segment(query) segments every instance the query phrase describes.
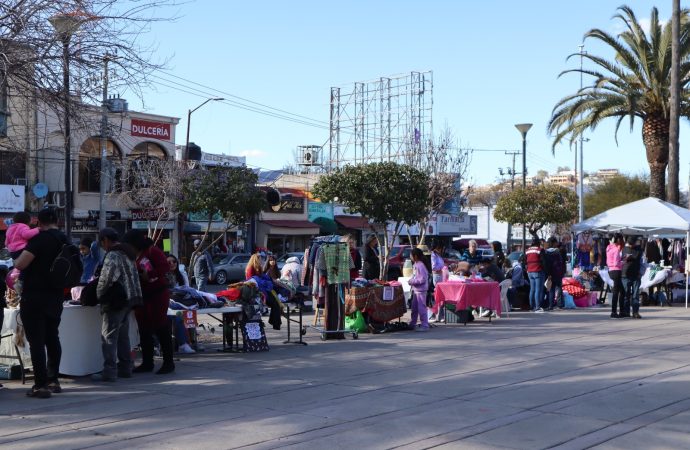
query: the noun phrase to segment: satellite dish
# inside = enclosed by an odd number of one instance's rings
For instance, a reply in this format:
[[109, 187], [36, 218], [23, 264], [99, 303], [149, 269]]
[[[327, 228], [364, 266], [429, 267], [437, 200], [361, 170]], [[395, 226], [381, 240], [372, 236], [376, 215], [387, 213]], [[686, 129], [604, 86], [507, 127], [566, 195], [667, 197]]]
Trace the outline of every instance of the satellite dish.
[[279, 191], [273, 188], [269, 188], [266, 192], [266, 198], [267, 202], [271, 207], [280, 206], [281, 199], [281, 195]]
[[44, 183], [38, 183], [33, 186], [32, 191], [35, 197], [38, 198], [43, 198], [47, 196], [48, 194], [48, 186]]

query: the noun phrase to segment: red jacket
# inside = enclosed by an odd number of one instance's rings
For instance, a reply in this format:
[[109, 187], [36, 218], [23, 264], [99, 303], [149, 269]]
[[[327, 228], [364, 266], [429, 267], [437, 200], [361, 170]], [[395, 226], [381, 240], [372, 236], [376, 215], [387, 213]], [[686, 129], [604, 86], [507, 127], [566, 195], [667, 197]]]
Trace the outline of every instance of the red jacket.
[[527, 272], [544, 272], [544, 251], [541, 247], [537, 246], [532, 246], [527, 249], [526, 254]]

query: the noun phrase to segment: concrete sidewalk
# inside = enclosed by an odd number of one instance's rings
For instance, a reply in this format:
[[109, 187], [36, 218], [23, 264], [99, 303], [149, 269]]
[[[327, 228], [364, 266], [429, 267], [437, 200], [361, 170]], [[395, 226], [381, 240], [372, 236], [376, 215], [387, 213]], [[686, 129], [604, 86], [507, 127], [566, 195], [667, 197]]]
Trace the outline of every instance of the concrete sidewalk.
[[96, 384], [84, 379], [64, 380], [64, 392], [47, 400], [25, 398], [26, 385], [8, 381], [0, 392], [0, 445], [10, 449], [37, 448], [275, 448], [316, 449], [397, 448], [412, 449], [435, 448], [516, 448], [520, 449], [569, 448], [690, 448], [690, 358], [690, 313], [683, 308], [642, 308], [643, 320], [609, 319], [609, 309], [562, 311], [542, 314], [512, 313], [509, 319], [496, 320], [490, 325], [484, 318], [471, 324], [439, 326], [426, 333], [403, 332], [324, 342], [312, 331], [307, 332], [308, 347], [281, 344], [285, 334], [269, 334], [270, 352], [254, 354], [225, 354], [212, 351], [183, 356], [173, 377], [148, 374], [110, 384]]

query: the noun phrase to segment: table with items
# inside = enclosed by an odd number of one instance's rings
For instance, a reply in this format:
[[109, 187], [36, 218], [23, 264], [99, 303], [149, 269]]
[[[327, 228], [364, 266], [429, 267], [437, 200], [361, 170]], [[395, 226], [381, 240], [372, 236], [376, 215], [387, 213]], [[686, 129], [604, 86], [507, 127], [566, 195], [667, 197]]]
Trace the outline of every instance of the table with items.
[[[101, 346], [101, 337], [102, 319], [99, 307], [91, 307], [66, 304], [63, 310], [59, 327], [59, 333], [62, 350], [60, 366], [60, 374], [74, 376], [83, 376], [103, 371], [103, 358]], [[28, 355], [29, 346], [25, 336], [18, 308], [4, 309], [4, 321], [2, 325], [2, 345], [0, 351], [1, 355], [9, 355], [18, 354]], [[139, 346], [139, 334], [134, 314], [129, 315], [129, 328], [130, 344], [132, 348]]]
[[[470, 307], [482, 307], [494, 311], [498, 317], [502, 314], [499, 283], [493, 281], [473, 280], [468, 280], [461, 281], [451, 281], [441, 282], [437, 284], [434, 292], [435, 304], [433, 310], [437, 315], [439, 310], [449, 304], [454, 306], [456, 312], [466, 310]], [[464, 314], [466, 320], [462, 321], [466, 324], [467, 320], [467, 314]]]
[[384, 323], [400, 318], [405, 314], [406, 310], [404, 292], [401, 284], [393, 282], [385, 285], [379, 284], [368, 285], [368, 286], [351, 287], [345, 297], [345, 312], [347, 316], [359, 311], [366, 313], [371, 320]]

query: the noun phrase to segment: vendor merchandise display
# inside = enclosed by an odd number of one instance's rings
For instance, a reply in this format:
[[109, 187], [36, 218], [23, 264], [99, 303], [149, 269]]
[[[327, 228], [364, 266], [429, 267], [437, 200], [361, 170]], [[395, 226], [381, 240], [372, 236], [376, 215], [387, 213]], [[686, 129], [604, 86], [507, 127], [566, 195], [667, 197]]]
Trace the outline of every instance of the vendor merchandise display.
[[350, 286], [350, 270], [355, 267], [347, 242], [341, 242], [341, 237], [337, 235], [315, 237], [305, 252], [304, 263], [302, 274], [302, 284], [309, 287], [309, 294], [313, 296], [315, 303], [324, 311], [324, 329], [320, 330], [324, 339], [344, 339], [345, 295], [346, 288]]

